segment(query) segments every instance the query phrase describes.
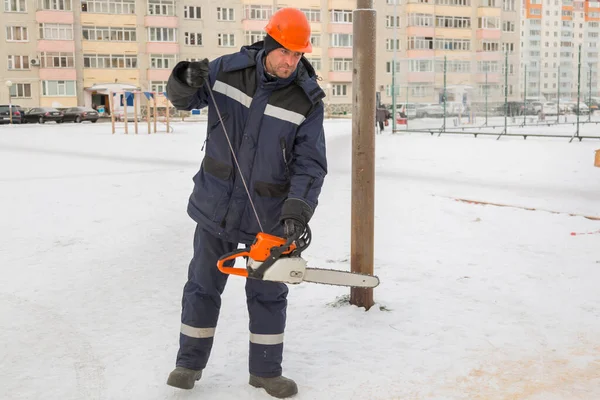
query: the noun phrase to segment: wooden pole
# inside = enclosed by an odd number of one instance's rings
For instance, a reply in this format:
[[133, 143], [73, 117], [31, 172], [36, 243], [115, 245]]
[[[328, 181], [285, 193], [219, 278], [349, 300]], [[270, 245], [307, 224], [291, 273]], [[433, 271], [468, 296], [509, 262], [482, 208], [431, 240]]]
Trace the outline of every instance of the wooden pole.
[[[373, 8], [373, 0], [357, 0], [357, 9], [353, 11], [353, 55], [354, 69], [353, 76], [352, 143], [352, 199], [351, 222], [352, 229], [351, 236], [351, 272], [373, 275], [374, 253], [374, 192], [375, 170], [374, 166], [375, 154], [376, 92], [376, 59], [376, 12]], [[350, 303], [359, 307], [363, 307], [367, 310], [373, 306], [373, 289], [351, 288]]]
[[155, 91], [153, 94], [153, 99], [154, 117], [154, 133], [158, 132], [157, 131], [157, 105], [158, 95]]
[[109, 92], [109, 110], [111, 117], [112, 134], [115, 134], [115, 124], [114, 107], [114, 103], [113, 92]]
[[169, 101], [165, 95], [165, 99], [166, 117], [166, 132], [169, 133], [170, 131], [170, 116]]
[[146, 117], [148, 128], [148, 134], [151, 134], [151, 106], [150, 99], [151, 98], [147, 97], [147, 104]]
[[128, 124], [127, 105], [127, 100], [126, 92], [123, 92], [123, 110], [124, 122], [125, 134], [128, 134]]
[[135, 134], [138, 134], [138, 93], [136, 92], [135, 91], [133, 95], [134, 97], [134, 120], [135, 130]]

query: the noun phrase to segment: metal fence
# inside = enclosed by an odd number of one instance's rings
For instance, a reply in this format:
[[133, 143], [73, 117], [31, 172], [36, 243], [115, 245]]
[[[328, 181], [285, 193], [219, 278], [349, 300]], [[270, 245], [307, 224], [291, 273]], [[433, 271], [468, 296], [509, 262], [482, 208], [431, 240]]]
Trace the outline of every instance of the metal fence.
[[[418, 57], [419, 52], [413, 52], [414, 57], [392, 61], [386, 65], [387, 72], [392, 74], [392, 85], [380, 86], [383, 106], [390, 108], [396, 117], [392, 121], [393, 132], [425, 132], [442, 134], [451, 133], [480, 135], [535, 136], [565, 137], [580, 140], [587, 138], [600, 139], [600, 110], [600, 98], [597, 90], [595, 65], [581, 63], [581, 45], [571, 60], [569, 66], [559, 65], [549, 73], [545, 72], [543, 81], [541, 65], [535, 63], [523, 64], [518, 53], [508, 51], [482, 52], [470, 52], [468, 56], [447, 56], [434, 58]], [[461, 44], [449, 43], [450, 48]]]

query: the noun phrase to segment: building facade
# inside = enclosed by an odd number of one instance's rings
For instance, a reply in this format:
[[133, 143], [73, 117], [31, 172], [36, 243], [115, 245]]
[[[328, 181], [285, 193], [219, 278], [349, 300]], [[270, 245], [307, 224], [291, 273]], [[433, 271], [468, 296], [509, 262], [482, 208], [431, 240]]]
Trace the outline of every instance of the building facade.
[[521, 39], [522, 51], [521, 58], [523, 66], [527, 65], [527, 72], [522, 83], [522, 89], [527, 91], [527, 97], [551, 100], [559, 98], [576, 100], [579, 92], [580, 99], [587, 99], [590, 95], [594, 97], [598, 96], [598, 78], [597, 74], [600, 60], [599, 55], [600, 47], [598, 43], [600, 32], [600, 1], [564, 0], [526, 0], [521, 14], [523, 35]]
[[[152, 0], [2, 0], [0, 60], [1, 80], [10, 80], [12, 97], [23, 107], [44, 106], [65, 107], [79, 105], [106, 105], [108, 90], [125, 90], [164, 91], [171, 69], [179, 60], [212, 59], [264, 38], [264, 28], [274, 9], [289, 5], [276, 0]], [[376, 0], [377, 18], [377, 86], [383, 104], [391, 104], [393, 93], [398, 103], [439, 103], [444, 93], [449, 102], [481, 102], [490, 97], [497, 101], [504, 93], [512, 100], [522, 99], [525, 92], [539, 95], [556, 92], [555, 84], [572, 91], [577, 75], [575, 50], [580, 43], [583, 49], [582, 62], [591, 73], [593, 90], [597, 93], [598, 39], [600, 5], [596, 2], [565, 0], [387, 0]], [[300, 7], [311, 21], [313, 53], [307, 55], [315, 68], [328, 95], [326, 101], [330, 108], [349, 111], [352, 96], [353, 14], [357, 2], [350, 0], [305, 0]], [[0, 90], [0, 103], [8, 102], [8, 89], [3, 86]], [[562, 67], [558, 84], [558, 65]]]

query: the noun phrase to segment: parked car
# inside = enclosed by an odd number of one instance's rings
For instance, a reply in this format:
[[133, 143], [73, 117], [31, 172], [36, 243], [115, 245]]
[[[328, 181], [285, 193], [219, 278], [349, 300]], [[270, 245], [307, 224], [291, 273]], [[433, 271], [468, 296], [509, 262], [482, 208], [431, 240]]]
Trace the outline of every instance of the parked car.
[[64, 115], [63, 113], [55, 108], [49, 107], [39, 107], [37, 108], [33, 108], [28, 111], [24, 114], [25, 121], [29, 123], [36, 123], [34, 122], [44, 123], [47, 121], [55, 121], [58, 123], [62, 123]]
[[[444, 113], [444, 109], [443, 105], [432, 103], [425, 104], [418, 104], [416, 110], [416, 118], [439, 117], [443, 117]], [[445, 114], [449, 115], [449, 109], [447, 109]]]
[[22, 119], [24, 112], [20, 106], [12, 104], [9, 109], [9, 105], [0, 105], [0, 124], [9, 124], [11, 119], [11, 108], [12, 110], [12, 124], [22, 124]]
[[545, 115], [557, 115], [558, 113], [558, 104], [553, 102], [545, 102], [542, 107], [542, 111], [541, 112]]
[[74, 107], [66, 109], [62, 112], [64, 113], [63, 122], [72, 121], [76, 123], [80, 123], [84, 121], [90, 121], [93, 123], [97, 122], [99, 115], [97, 111], [91, 108], [85, 107]]

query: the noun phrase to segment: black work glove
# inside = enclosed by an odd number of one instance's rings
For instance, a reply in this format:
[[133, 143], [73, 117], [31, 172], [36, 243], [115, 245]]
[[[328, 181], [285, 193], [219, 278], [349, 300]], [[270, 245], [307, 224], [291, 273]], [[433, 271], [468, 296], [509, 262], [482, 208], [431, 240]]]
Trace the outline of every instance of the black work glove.
[[204, 60], [191, 62], [183, 72], [182, 80], [189, 86], [195, 88], [201, 88], [208, 79], [209, 75], [209, 60], [205, 58]]
[[299, 199], [293, 198], [288, 198], [284, 203], [281, 214], [280, 221], [283, 225], [284, 229], [284, 234], [287, 238], [295, 236], [297, 237], [304, 233], [307, 225], [313, 213], [312, 208], [305, 202]]

